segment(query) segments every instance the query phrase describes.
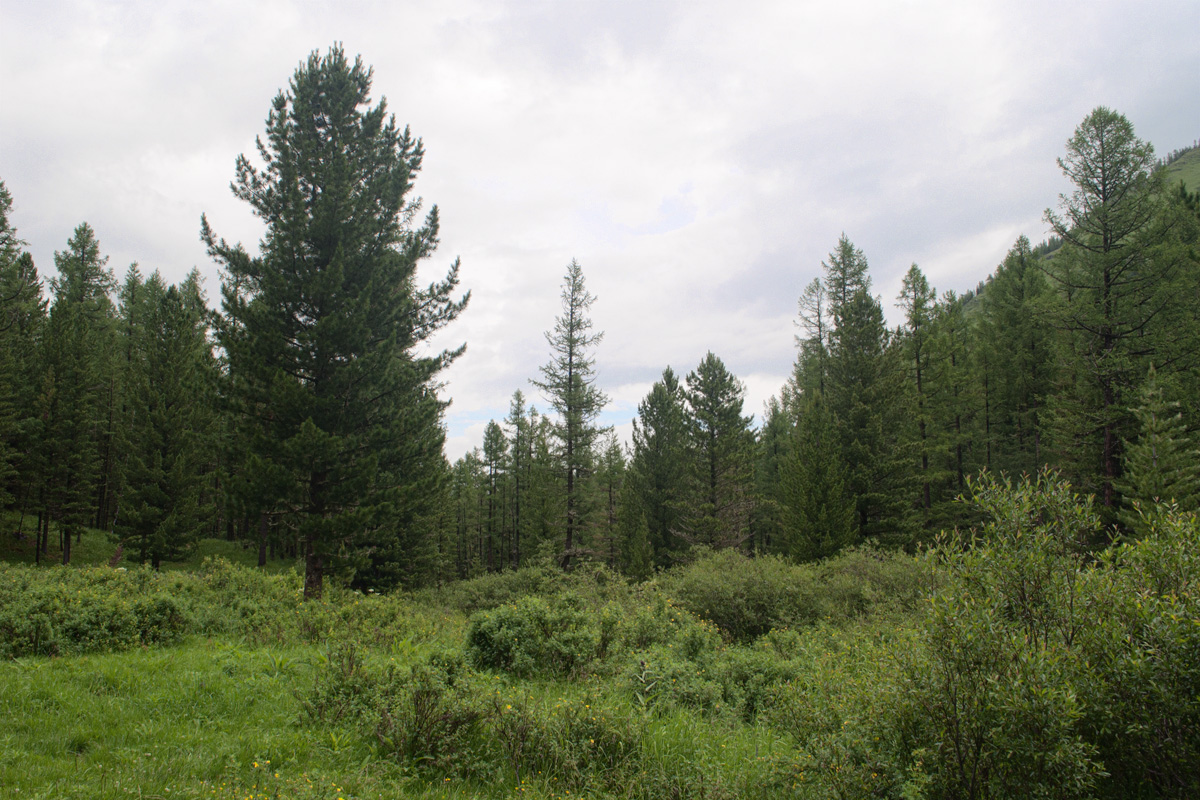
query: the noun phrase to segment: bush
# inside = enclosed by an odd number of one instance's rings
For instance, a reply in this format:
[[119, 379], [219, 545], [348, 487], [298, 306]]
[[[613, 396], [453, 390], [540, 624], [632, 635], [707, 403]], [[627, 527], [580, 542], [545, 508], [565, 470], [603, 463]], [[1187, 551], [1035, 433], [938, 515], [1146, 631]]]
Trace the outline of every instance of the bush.
[[732, 549], [709, 553], [691, 564], [668, 573], [660, 579], [661, 591], [691, 613], [716, 625], [726, 637], [735, 642], [749, 642], [761, 636], [774, 627], [788, 627], [815, 621], [817, 614], [811, 573], [775, 556], [747, 557]]
[[158, 575], [144, 567], [126, 571], [102, 568], [41, 570], [0, 564], [0, 657], [19, 657], [29, 655], [58, 655], [96, 651], [114, 651], [141, 645], [174, 642], [192, 629], [194, 622], [187, 601], [169, 592]]
[[820, 563], [795, 564], [776, 556], [747, 557], [734, 550], [711, 552], [691, 564], [668, 573], [658, 580], [662, 592], [675, 600], [679, 606], [716, 625], [731, 642], [748, 643], [776, 628], [799, 628], [821, 621], [841, 623], [855, 622], [870, 614], [906, 614], [918, 607], [924, 594], [919, 561], [905, 554], [864, 547], [851, 550]]
[[601, 632], [596, 615], [585, 610], [580, 599], [570, 594], [557, 595], [552, 602], [537, 596], [524, 597], [511, 604], [490, 611], [480, 612], [472, 617], [467, 635], [467, 653], [473, 665], [479, 668], [502, 670], [520, 676], [550, 675], [563, 676], [577, 674], [601, 654]]

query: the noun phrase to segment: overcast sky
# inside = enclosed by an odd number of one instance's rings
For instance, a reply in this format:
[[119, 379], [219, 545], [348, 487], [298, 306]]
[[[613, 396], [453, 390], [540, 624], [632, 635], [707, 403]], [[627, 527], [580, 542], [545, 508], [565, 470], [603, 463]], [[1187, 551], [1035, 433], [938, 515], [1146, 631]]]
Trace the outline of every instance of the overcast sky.
[[442, 247], [422, 270], [432, 280], [458, 256], [472, 303], [442, 343], [468, 342], [467, 353], [444, 375], [450, 459], [480, 444], [487, 420], [504, 418], [511, 393], [520, 387], [542, 409], [549, 405], [528, 382], [550, 355], [542, 332], [553, 327], [566, 263], [577, 257], [596, 300], [591, 316], [606, 338], [595, 352], [600, 384], [612, 398], [604, 419], [625, 435], [638, 403], [668, 364], [683, 376], [711, 349], [748, 385], [746, 411], [760, 417], [763, 400], [778, 392], [792, 365], [796, 300], [844, 232], [868, 257], [875, 286], [894, 324], [901, 275], [916, 261], [939, 290], [967, 290], [993, 271], [1018, 235], [1045, 239], [1044, 211], [1068, 188], [1055, 163], [1076, 125], [1098, 104], [1123, 112], [1162, 155], [1200, 138], [1200, 2], [1174, 2], [970, 2], [798, 2], [441, 0], [432, 2], [77, 2], [0, 0], [0, 175], [16, 200], [12, 220], [46, 276], [77, 223], [89, 221], [119, 278], [133, 261], [174, 281], [198, 266], [212, 303], [219, 298], [219, 274], [197, 238], [203, 212], [219, 235], [255, 247], [262, 229], [228, 189], [238, 153], [251, 154], [272, 100], [307, 54], [337, 42], [375, 67], [374, 92], [427, 146], [417, 192], [442, 215]]

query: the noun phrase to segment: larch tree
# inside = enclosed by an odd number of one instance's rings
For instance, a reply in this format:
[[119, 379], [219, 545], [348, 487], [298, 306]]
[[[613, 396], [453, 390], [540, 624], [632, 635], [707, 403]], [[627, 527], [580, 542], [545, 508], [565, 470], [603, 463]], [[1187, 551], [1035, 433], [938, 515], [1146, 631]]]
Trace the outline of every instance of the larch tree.
[[593, 469], [595, 442], [603, 430], [596, 421], [608, 398], [596, 385], [595, 358], [591, 350], [603, 340], [603, 332], [592, 332], [592, 322], [587, 312], [596, 298], [587, 291], [581, 266], [574, 258], [568, 266], [561, 293], [562, 315], [556, 318], [555, 329], [544, 334], [551, 348], [551, 360], [540, 368], [542, 379], [532, 381], [544, 394], [559, 417], [554, 424], [554, 434], [559, 446], [561, 468], [565, 481], [565, 539], [559, 558], [563, 569], [569, 568], [572, 559], [582, 553], [581, 535], [583, 482]]
[[1192, 343], [1197, 311], [1195, 297], [1181, 297], [1179, 281], [1195, 269], [1195, 253], [1180, 241], [1180, 232], [1194, 220], [1167, 190], [1163, 171], [1157, 167], [1152, 146], [1136, 137], [1132, 124], [1121, 114], [1101, 106], [1089, 114], [1077, 128], [1058, 164], [1075, 189], [1060, 198], [1060, 211], [1046, 210], [1046, 220], [1065, 245], [1045, 268], [1059, 293], [1051, 320], [1062, 335], [1066, 373], [1056, 396], [1059, 451], [1074, 462], [1073, 469], [1088, 488], [1095, 490], [1105, 508], [1114, 510], [1119, 499], [1114, 486], [1120, 475], [1122, 440], [1133, 437], [1135, 423], [1129, 408], [1149, 362], [1165, 373], [1195, 362]]
[[305, 597], [320, 597], [326, 570], [343, 563], [367, 571], [406, 527], [426, 513], [447, 473], [443, 455], [442, 402], [434, 379], [463, 349], [427, 354], [423, 343], [461, 312], [469, 297], [454, 298], [459, 276], [456, 260], [443, 280], [418, 288], [416, 266], [437, 248], [439, 223], [436, 206], [416, 225], [420, 201], [409, 196], [424, 155], [422, 142], [398, 128], [384, 101], [369, 105], [373, 71], [335, 45], [324, 57], [315, 51], [295, 72], [286, 91], [279, 92], [268, 114], [266, 140], [258, 139], [259, 167], [244, 155], [238, 158], [233, 190], [267, 226], [257, 256], [217, 238], [205, 218], [201, 237], [223, 269], [223, 316], [218, 333], [227, 358], [230, 387], [249, 447], [246, 475], [256, 475], [248, 489], [261, 509], [295, 531], [305, 557]]

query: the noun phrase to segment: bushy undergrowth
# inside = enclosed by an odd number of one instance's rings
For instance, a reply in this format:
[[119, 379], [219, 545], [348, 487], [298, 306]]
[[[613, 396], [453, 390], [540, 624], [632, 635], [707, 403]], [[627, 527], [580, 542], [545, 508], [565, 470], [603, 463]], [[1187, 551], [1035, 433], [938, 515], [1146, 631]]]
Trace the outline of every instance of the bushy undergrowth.
[[854, 621], [870, 613], [908, 612], [917, 606], [923, 591], [918, 562], [910, 556], [863, 547], [818, 564], [796, 564], [774, 555], [749, 558], [732, 549], [707, 554], [691, 564], [664, 574], [658, 581], [660, 590], [688, 611], [715, 624], [730, 641], [748, 643], [774, 629], [795, 628], [823, 621], [838, 624]]
[[1195, 518], [1159, 508], [1148, 518], [1143, 539], [1097, 551], [1105, 533], [1092, 506], [1051, 473], [1014, 486], [987, 477], [971, 487], [983, 523], [976, 530], [948, 536], [920, 559], [862, 548], [811, 566], [718, 552], [634, 587], [600, 566], [565, 574], [541, 566], [419, 594], [369, 597], [331, 586], [324, 601], [303, 602], [298, 575], [270, 575], [212, 560], [195, 573], [154, 573], [148, 570], [0, 568], [0, 653], [8, 658], [124, 649], [203, 634], [262, 663], [254, 679], [287, 680], [304, 735], [404, 776], [404, 793], [441, 797], [432, 786], [493, 798], [534, 786], [539, 796], [883, 798], [1091, 797], [1180, 798], [1200, 795], [1200, 529]]
[[97, 651], [115, 651], [141, 645], [171, 642], [189, 634], [237, 636], [253, 643], [315, 642], [350, 637], [367, 642], [389, 643], [428, 637], [440, 623], [429, 610], [416, 607], [401, 596], [366, 597], [332, 587], [323, 601], [303, 602], [301, 580], [295, 573], [267, 574], [255, 569], [232, 565], [221, 559], [207, 559], [197, 572], [156, 572], [145, 566], [123, 569], [101, 567], [44, 569], [0, 564], [0, 657], [74, 654]]
[[797, 737], [809, 765], [807, 776], [837, 798], [930, 797], [1182, 798], [1200, 796], [1200, 791], [1200, 615], [1200, 530], [1194, 517], [1160, 512], [1147, 539], [1094, 554], [1090, 545], [1102, 537], [1102, 527], [1089, 499], [1078, 496], [1052, 473], [1014, 486], [986, 478], [971, 488], [988, 522], [968, 535], [947, 538], [927, 558], [938, 579], [927, 616], [909, 632], [891, 637], [885, 627], [874, 636], [869, 625], [830, 631], [824, 645], [815, 634], [801, 640], [804, 665], [764, 712], [769, 724]]

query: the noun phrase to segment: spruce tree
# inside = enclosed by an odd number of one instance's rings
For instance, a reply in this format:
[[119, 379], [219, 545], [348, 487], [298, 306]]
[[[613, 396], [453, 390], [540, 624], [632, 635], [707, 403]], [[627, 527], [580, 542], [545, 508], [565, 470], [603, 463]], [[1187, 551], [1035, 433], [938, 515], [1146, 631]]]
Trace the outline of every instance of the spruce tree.
[[115, 533], [138, 561], [150, 563], [157, 570], [163, 560], [182, 559], [204, 531], [212, 513], [211, 498], [206, 495], [206, 469], [211, 468], [213, 440], [208, 436], [215, 419], [213, 366], [205, 307], [188, 302], [185, 288], [166, 286], [157, 272], [143, 283], [132, 268], [124, 286], [121, 314], [126, 340], [126, 360], [123, 378], [125, 407], [122, 422], [125, 451], [124, 485]]
[[1184, 513], [1200, 511], [1200, 448], [1186, 430], [1178, 402], [1167, 401], [1152, 367], [1142, 388], [1140, 405], [1132, 410], [1139, 424], [1139, 433], [1136, 439], [1125, 443], [1124, 472], [1116, 487], [1122, 494], [1123, 508], [1119, 518], [1124, 526], [1139, 535], [1146, 534], [1150, 518], [1155, 514], [1160, 503], [1170, 503]]
[[654, 566], [667, 567], [677, 558], [684, 544], [678, 537], [683, 498], [686, 462], [687, 432], [683, 393], [677, 377], [671, 368], [667, 367], [638, 407], [638, 417], [633, 421], [631, 457], [627, 484], [646, 522], [648, 539]]
[[857, 539], [858, 531], [855, 501], [848, 491], [848, 476], [834, 419], [822, 397], [815, 395], [803, 401], [793, 439], [781, 472], [779, 494], [785, 533], [779, 550], [797, 561], [816, 560], [834, 555]]
[[930, 396], [933, 390], [931, 383], [931, 354], [930, 338], [936, 300], [936, 290], [932, 288], [915, 262], [904, 277], [898, 304], [905, 312], [905, 321], [901, 331], [901, 342], [909, 378], [915, 398], [920, 458], [921, 491], [920, 502], [925, 524], [929, 525], [932, 512], [932, 476], [930, 461], [932, 447], [930, 425]]
[[532, 434], [527, 416], [524, 394], [518, 389], [512, 394], [509, 415], [504, 422], [509, 431], [509, 465], [512, 484], [511, 521], [512, 537], [511, 548], [506, 557], [511, 568], [515, 569], [520, 566], [522, 557], [522, 540], [529, 523], [522, 513], [522, 506], [529, 492], [532, 454]]
[[830, 338], [826, 395], [833, 416], [847, 470], [847, 484], [857, 508], [858, 538], [877, 538], [890, 545], [906, 546], [912, 543], [912, 490], [916, 450], [911, 430], [910, 394], [905, 378], [901, 350], [885, 326], [881, 304], [870, 293], [865, 257], [844, 239], [827, 266], [826, 286], [850, 286], [848, 295], [830, 288], [834, 325]]
[[750, 521], [756, 506], [751, 418], [742, 415], [745, 388], [716, 355], [709, 351], [696, 370], [688, 374], [684, 394], [688, 410], [687, 423], [688, 437], [687, 492], [679, 527], [682, 536], [688, 543], [716, 548], [741, 547], [751, 535]]
[[485, 428], [482, 451], [483, 466], [485, 471], [485, 493], [487, 498], [485, 563], [489, 572], [493, 572], [503, 565], [503, 557], [497, 564], [497, 547], [502, 554], [504, 549], [501, 542], [503, 522], [505, 515], [503, 491], [504, 487], [505, 464], [508, 453], [508, 446], [502, 428], [492, 419]]
[[46, 303], [42, 295], [42, 285], [32, 258], [10, 221], [13, 198], [0, 180], [0, 507], [6, 507], [16, 499], [23, 512], [31, 501], [33, 452], [40, 422], [35, 407], [37, 380], [37, 351], [45, 319]]
[[373, 72], [358, 59], [350, 63], [338, 45], [322, 56], [314, 51], [275, 100], [268, 117], [266, 141], [258, 140], [261, 168], [239, 156], [233, 190], [267, 226], [257, 256], [217, 238], [204, 219], [201, 238], [225, 271], [219, 340], [227, 355], [230, 390], [248, 447], [246, 492], [259, 508], [296, 529], [305, 555], [305, 597], [320, 596], [326, 569], [344, 563], [366, 574], [402, 532], [431, 511], [444, 477], [442, 402], [437, 396], [436, 376], [462, 349], [427, 355], [422, 344], [464, 309], [467, 297], [455, 300], [459, 266], [456, 261], [445, 278], [420, 290], [415, 282], [418, 262], [432, 254], [438, 242], [437, 206], [414, 228], [420, 202], [409, 196], [424, 155], [423, 143], [397, 127], [384, 102], [369, 105]]
[[985, 463], [989, 468], [1015, 475], [1036, 473], [1047, 463], [1044, 451], [1045, 404], [1054, 382], [1054, 355], [1052, 347], [1052, 331], [1045, 322], [1045, 306], [1050, 301], [1045, 274], [1026, 237], [1020, 236], [992, 277], [980, 298], [981, 316], [978, 327], [976, 357], [981, 369], [986, 365], [987, 401], [985, 427]]
[[545, 395], [558, 415], [553, 434], [558, 441], [560, 463], [565, 485], [565, 540], [558, 559], [563, 569], [569, 568], [572, 558], [585, 552], [581, 536], [585, 516], [584, 481], [593, 468], [595, 443], [602, 430], [596, 421], [607, 400], [606, 396], [596, 385], [595, 356], [589, 351], [601, 342], [604, 332], [591, 333], [592, 322], [587, 313], [595, 298], [587, 291], [581, 266], [573, 259], [567, 269], [561, 294], [562, 315], [556, 318], [555, 329], [545, 334], [552, 351], [551, 361], [540, 368], [542, 380], [532, 381]]
[[101, 402], [108, 379], [104, 369], [112, 345], [112, 304], [109, 294], [116, 287], [92, 228], [84, 222], [76, 228], [64, 251], [54, 253], [58, 276], [50, 281], [54, 299], [46, 325], [41, 362], [44, 369], [37, 406], [43, 424], [42, 443], [36, 456], [42, 473], [44, 503], [48, 517], [60, 525], [63, 564], [71, 562], [71, 536], [79, 537], [92, 516], [94, 493], [99, 472], [98, 453]]

